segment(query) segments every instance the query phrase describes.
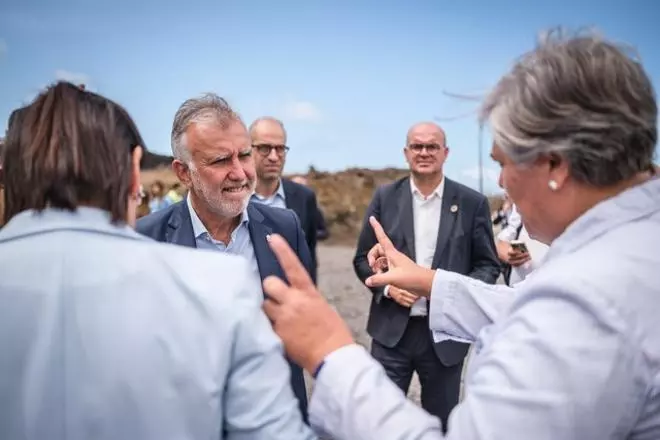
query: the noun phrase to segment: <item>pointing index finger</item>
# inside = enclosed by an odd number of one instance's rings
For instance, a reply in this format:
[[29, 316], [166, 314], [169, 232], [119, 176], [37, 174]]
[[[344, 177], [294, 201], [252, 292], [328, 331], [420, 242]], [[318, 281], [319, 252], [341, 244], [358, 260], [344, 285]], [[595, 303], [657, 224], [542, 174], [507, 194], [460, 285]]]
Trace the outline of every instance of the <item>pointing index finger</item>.
[[277, 234], [269, 235], [268, 241], [270, 246], [283, 270], [286, 277], [291, 286], [303, 290], [313, 287], [313, 283], [309, 275], [297, 256], [293, 251], [284, 238]]
[[393, 244], [385, 232], [381, 225], [375, 217], [372, 216], [368, 219], [374, 231], [375, 235], [385, 254], [396, 249]]

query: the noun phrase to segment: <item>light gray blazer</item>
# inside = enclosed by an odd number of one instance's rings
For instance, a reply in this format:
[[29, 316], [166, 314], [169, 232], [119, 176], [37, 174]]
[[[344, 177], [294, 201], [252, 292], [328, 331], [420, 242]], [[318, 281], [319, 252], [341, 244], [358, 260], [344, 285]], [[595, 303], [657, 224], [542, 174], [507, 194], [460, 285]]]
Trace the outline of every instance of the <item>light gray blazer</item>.
[[310, 406], [310, 421], [317, 430], [330, 433], [335, 440], [436, 440], [444, 438], [458, 440], [506, 439], [511, 440], [660, 440], [660, 179], [654, 179], [595, 206], [575, 222], [551, 246], [542, 265], [523, 282], [512, 288], [485, 285], [474, 279], [437, 272], [431, 294], [429, 319], [431, 329], [455, 340], [476, 341], [465, 379], [465, 399], [452, 411], [446, 436], [441, 432], [439, 420], [410, 403], [363, 348], [355, 346], [344, 347], [329, 356], [318, 376]]
[[27, 211], [15, 216], [0, 232], [0, 438], [4, 440], [115, 440], [220, 439], [225, 431], [227, 439], [311, 439], [315, 437], [303, 422], [289, 383], [289, 367], [283, 356], [281, 344], [261, 309], [262, 293], [245, 289], [249, 275], [248, 264], [238, 257], [158, 243], [144, 237], [125, 226], [112, 226], [106, 213], [97, 209], [83, 208], [74, 213], [48, 209], [41, 214]]

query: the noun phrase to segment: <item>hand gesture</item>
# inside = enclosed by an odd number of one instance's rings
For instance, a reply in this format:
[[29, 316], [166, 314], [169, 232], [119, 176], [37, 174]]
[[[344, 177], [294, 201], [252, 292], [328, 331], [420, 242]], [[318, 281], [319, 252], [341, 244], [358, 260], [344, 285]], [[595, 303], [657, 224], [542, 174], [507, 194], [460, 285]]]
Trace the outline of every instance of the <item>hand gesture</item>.
[[[370, 287], [384, 286], [387, 285], [394, 286], [412, 293], [419, 296], [428, 296], [430, 293], [435, 272], [432, 270], [424, 268], [418, 265], [404, 254], [396, 249], [378, 221], [372, 216], [369, 220], [379, 244], [371, 249], [368, 255], [369, 264], [376, 273], [366, 280], [366, 285]], [[386, 267], [387, 271], [378, 268], [377, 260], [381, 261], [384, 257], [386, 264], [380, 265]]]
[[318, 291], [296, 255], [283, 238], [273, 234], [269, 239], [269, 244], [282, 268], [290, 285], [275, 276], [267, 277], [263, 283], [264, 290], [267, 296], [263, 306], [265, 312], [271, 320], [275, 331], [281, 339], [290, 358], [312, 374], [329, 353], [354, 342], [350, 330], [343, 320]]
[[394, 286], [390, 286], [388, 290], [388, 296], [393, 300], [403, 307], [410, 308], [413, 304], [419, 297], [412, 293]]

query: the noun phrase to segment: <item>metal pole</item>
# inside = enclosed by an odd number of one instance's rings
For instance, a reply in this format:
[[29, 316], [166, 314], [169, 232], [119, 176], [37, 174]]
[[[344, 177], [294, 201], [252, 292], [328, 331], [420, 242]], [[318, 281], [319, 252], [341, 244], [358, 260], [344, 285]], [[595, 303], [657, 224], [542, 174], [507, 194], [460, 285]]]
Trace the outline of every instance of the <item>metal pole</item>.
[[480, 193], [484, 194], [484, 190], [483, 183], [484, 185], [483, 166], [483, 126], [481, 123], [479, 128], [478, 143], [478, 152], [479, 158], [478, 156], [479, 178], [479, 189]]
[[[478, 142], [478, 178], [479, 190], [483, 195], [484, 191], [484, 179], [483, 156], [483, 126], [479, 125]], [[482, 94], [473, 95], [469, 94], [454, 93], [449, 91], [443, 90], [442, 93], [449, 98], [470, 101], [479, 101], [483, 99]], [[444, 118], [434, 118], [439, 121], [451, 121], [461, 119], [474, 114], [474, 111], [471, 112]]]

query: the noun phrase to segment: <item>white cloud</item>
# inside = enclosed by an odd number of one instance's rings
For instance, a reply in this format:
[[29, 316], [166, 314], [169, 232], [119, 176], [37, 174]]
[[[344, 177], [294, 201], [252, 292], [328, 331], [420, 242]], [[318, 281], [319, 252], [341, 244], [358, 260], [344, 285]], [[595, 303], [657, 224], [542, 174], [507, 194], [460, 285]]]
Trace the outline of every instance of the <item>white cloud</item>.
[[319, 122], [322, 118], [322, 114], [319, 108], [310, 102], [306, 101], [294, 100], [286, 103], [283, 108], [284, 119], [308, 122]]
[[55, 70], [55, 76], [56, 80], [67, 81], [77, 85], [82, 84], [89, 86], [90, 81], [90, 77], [86, 74], [73, 72], [61, 69]]

